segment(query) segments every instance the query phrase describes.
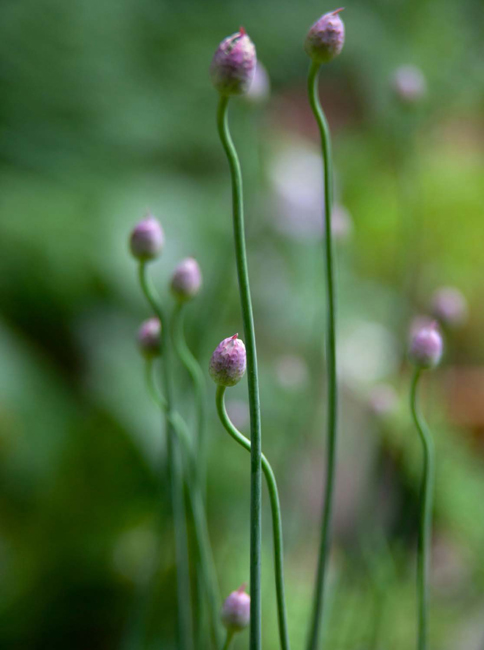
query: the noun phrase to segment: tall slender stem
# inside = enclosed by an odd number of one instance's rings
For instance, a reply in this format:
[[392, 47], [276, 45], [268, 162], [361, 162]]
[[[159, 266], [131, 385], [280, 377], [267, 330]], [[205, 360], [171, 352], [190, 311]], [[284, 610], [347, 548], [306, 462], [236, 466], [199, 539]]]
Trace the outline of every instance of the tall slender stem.
[[228, 629], [225, 642], [223, 648], [223, 650], [229, 650], [230, 645], [234, 635], [234, 632]]
[[[176, 437], [171, 419], [172, 409], [172, 394], [170, 376], [170, 351], [166, 341], [167, 335], [161, 335], [161, 353], [164, 359], [163, 368], [163, 381], [166, 406], [165, 413], [167, 436], [168, 471], [171, 490], [175, 543], [177, 587], [178, 619], [178, 636], [181, 650], [193, 650], [193, 642], [191, 596], [188, 547], [188, 538], [185, 508], [181, 451]], [[167, 321], [159, 297], [146, 272], [146, 264], [140, 261], [139, 268], [139, 281], [144, 294], [154, 312], [159, 319], [163, 327], [167, 328]]]
[[[187, 425], [178, 412], [172, 411], [169, 417], [184, 453], [185, 476], [189, 487], [188, 494], [193, 516], [193, 523], [199, 561], [199, 568], [201, 572], [204, 592], [208, 602], [212, 635], [218, 649], [220, 645], [219, 630], [219, 605], [220, 601], [214, 560], [212, 553], [205, 511], [198, 474], [196, 468], [196, 461], [194, 455]], [[154, 378], [152, 362], [147, 362], [146, 367], [146, 381], [149, 393], [156, 405], [166, 414], [167, 410], [166, 401], [157, 386]]]
[[327, 464], [318, 565], [313, 604], [308, 650], [316, 650], [321, 632], [324, 610], [327, 567], [331, 543], [331, 524], [335, 475], [337, 427], [337, 407], [338, 403], [337, 386], [335, 320], [336, 304], [334, 269], [331, 224], [332, 196], [332, 168], [331, 145], [329, 128], [319, 100], [318, 91], [318, 76], [320, 65], [312, 62], [308, 78], [308, 89], [309, 101], [320, 131], [324, 171], [324, 244], [326, 271], [325, 275], [327, 308], [326, 323], [327, 404]]
[[196, 406], [197, 434], [198, 455], [197, 470], [199, 472], [200, 484], [203, 490], [205, 485], [206, 463], [206, 395], [204, 375], [198, 362], [187, 345], [184, 333], [184, 303], [179, 302], [175, 308], [173, 316], [173, 338], [175, 350], [181, 362], [187, 371], [191, 379], [193, 386]]
[[[290, 650], [290, 646], [287, 625], [287, 616], [285, 600], [283, 550], [283, 537], [281, 511], [276, 480], [272, 469], [266, 457], [262, 454], [261, 460], [270, 498], [273, 528], [274, 560], [278, 614], [280, 641], [282, 650]], [[224, 400], [225, 387], [219, 386], [216, 393], [216, 402], [217, 412], [222, 423], [227, 432], [243, 447], [250, 452], [251, 448], [251, 442], [235, 428], [227, 413]]]
[[255, 335], [246, 254], [243, 209], [242, 176], [238, 157], [229, 132], [227, 110], [229, 97], [221, 95], [217, 115], [217, 124], [219, 135], [229, 163], [232, 186], [233, 221], [236, 262], [247, 358], [247, 368], [251, 437], [251, 483], [250, 506], [250, 593], [251, 599], [250, 618], [250, 650], [261, 650], [261, 482], [262, 469], [261, 464], [261, 428], [259, 392]]
[[424, 454], [423, 459], [423, 471], [420, 497], [421, 501], [418, 540], [417, 579], [418, 603], [418, 650], [426, 650], [428, 633], [428, 611], [429, 592], [428, 583], [432, 521], [434, 470], [434, 449], [431, 434], [419, 410], [417, 398], [417, 388], [421, 373], [418, 368], [414, 374], [411, 389], [410, 405], [413, 419], [421, 440]]

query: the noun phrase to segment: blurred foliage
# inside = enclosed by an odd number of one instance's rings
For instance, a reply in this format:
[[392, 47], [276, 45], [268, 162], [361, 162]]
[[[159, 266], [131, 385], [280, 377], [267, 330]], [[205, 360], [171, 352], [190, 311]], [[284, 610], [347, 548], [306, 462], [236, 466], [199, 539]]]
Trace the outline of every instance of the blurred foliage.
[[[215, 344], [241, 327], [231, 240], [228, 174], [214, 127], [216, 98], [206, 72], [214, 49], [223, 37], [244, 24], [271, 76], [272, 94], [267, 106], [253, 108], [234, 100], [231, 118], [246, 178], [249, 256], [261, 368], [264, 447], [277, 472], [284, 512], [288, 606], [294, 647], [303, 647], [315, 568], [322, 476], [324, 417], [321, 330], [323, 311], [321, 249], [316, 236], [290, 236], [279, 227], [280, 208], [274, 186], [275, 166], [284, 147], [306, 157], [317, 151], [316, 131], [305, 98], [306, 59], [301, 44], [308, 26], [331, 7], [309, 0], [300, 3], [133, 0], [4, 0], [0, 7], [0, 573], [0, 646], [11, 649], [174, 647], [174, 565], [167, 504], [157, 488], [156, 474], [164, 451], [158, 416], [144, 390], [142, 365], [133, 342], [138, 322], [148, 314], [127, 249], [128, 232], [149, 207], [162, 221], [167, 237], [166, 252], [152, 271], [162, 292], [179, 257], [195, 254], [204, 272], [204, 291], [188, 311], [188, 341], [205, 366]], [[321, 94], [334, 135], [338, 201], [348, 209], [353, 227], [348, 241], [338, 243], [340, 361], [343, 398], [331, 614], [326, 633], [334, 649], [409, 648], [414, 640], [414, 560], [420, 450], [407, 411], [408, 374], [401, 362], [410, 317], [426, 309], [432, 291], [444, 283], [459, 286], [471, 304], [467, 325], [448, 336], [445, 366], [428, 380], [427, 413], [437, 438], [438, 464], [431, 632], [434, 647], [482, 649], [484, 521], [482, 517], [484, 418], [465, 428], [447, 414], [446, 367], [483, 366], [484, 288], [481, 280], [484, 194], [482, 36], [482, 2], [349, 0], [344, 13], [348, 39], [342, 56], [322, 71]], [[211, 406], [208, 513], [223, 595], [248, 577], [248, 459], [224, 434]], [[390, 88], [393, 69], [407, 63], [420, 66], [428, 80], [427, 101], [410, 114], [398, 106]], [[269, 514], [264, 510], [264, 647], [277, 648]], [[384, 421], [369, 414], [367, 400], [374, 383], [390, 382], [399, 394], [399, 409]], [[178, 369], [178, 404], [191, 416], [187, 377]], [[229, 390], [243, 412], [245, 386]], [[246, 647], [243, 635], [234, 647]]]

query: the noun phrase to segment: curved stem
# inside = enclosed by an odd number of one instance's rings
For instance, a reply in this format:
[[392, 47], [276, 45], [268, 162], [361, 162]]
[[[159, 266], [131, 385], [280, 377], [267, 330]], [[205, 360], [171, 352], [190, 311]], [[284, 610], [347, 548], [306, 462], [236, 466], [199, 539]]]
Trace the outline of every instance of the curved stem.
[[[185, 473], [187, 483], [189, 487], [188, 493], [193, 516], [195, 537], [202, 575], [203, 585], [209, 605], [212, 634], [217, 646], [220, 647], [219, 630], [219, 599], [215, 566], [212, 553], [204, 505], [201, 495], [201, 490], [196, 469], [196, 463], [192, 448], [190, 434], [186, 423], [178, 412], [174, 411], [168, 416], [183, 450], [186, 468]], [[156, 405], [166, 414], [167, 412], [166, 401], [156, 385], [153, 370], [153, 362], [149, 360], [146, 364], [146, 381], [149, 393]]]
[[250, 594], [251, 598], [250, 619], [250, 650], [260, 650], [261, 646], [261, 480], [262, 469], [261, 464], [261, 431], [260, 408], [257, 363], [255, 335], [246, 255], [243, 208], [242, 179], [240, 166], [237, 154], [229, 132], [227, 115], [228, 97], [221, 95], [217, 115], [217, 125], [220, 138], [229, 163], [232, 186], [232, 204], [236, 262], [247, 358], [247, 371], [251, 436], [251, 470], [250, 521]]
[[184, 333], [184, 303], [179, 302], [175, 308], [173, 316], [173, 333], [174, 347], [178, 357], [190, 376], [193, 385], [196, 405], [198, 457], [197, 468], [200, 478], [200, 484], [203, 488], [205, 484], [206, 462], [206, 396], [204, 376], [201, 368], [198, 362], [188, 347]]
[[[274, 553], [274, 563], [276, 587], [280, 641], [282, 650], [290, 650], [290, 646], [287, 625], [287, 616], [285, 600], [284, 581], [283, 542], [282, 522], [280, 505], [276, 480], [270, 464], [263, 453], [261, 460], [269, 494], [272, 514]], [[218, 416], [227, 432], [243, 447], [250, 452], [251, 448], [251, 442], [235, 428], [226, 411], [224, 398], [225, 392], [225, 387], [219, 386], [216, 393], [216, 404]]]
[[323, 620], [326, 575], [331, 543], [331, 524], [335, 475], [337, 424], [337, 406], [338, 402], [337, 389], [335, 318], [336, 305], [334, 269], [331, 226], [332, 192], [332, 166], [330, 132], [318, 98], [318, 82], [319, 64], [312, 63], [309, 71], [308, 82], [309, 101], [320, 131], [324, 169], [324, 205], [325, 211], [324, 220], [325, 228], [324, 243], [326, 270], [325, 274], [327, 307], [326, 330], [327, 401], [327, 437], [328, 441], [327, 464], [319, 555], [308, 650], [315, 650], [318, 644]]
[[417, 576], [418, 603], [418, 650], [426, 650], [427, 646], [428, 627], [427, 623], [428, 617], [427, 612], [428, 608], [429, 594], [428, 582], [432, 520], [432, 509], [434, 474], [434, 451], [432, 438], [429, 430], [420, 412], [417, 401], [417, 389], [421, 371], [417, 369], [414, 374], [411, 389], [410, 405], [413, 419], [421, 440], [424, 454], [423, 471], [421, 487], [421, 503], [418, 542]]
[[[178, 441], [176, 437], [171, 419], [172, 405], [172, 396], [169, 363], [169, 348], [166, 344], [166, 334], [161, 337], [161, 353], [164, 359], [163, 368], [163, 380], [166, 406], [165, 410], [167, 437], [168, 471], [170, 484], [174, 527], [176, 562], [178, 617], [178, 636], [181, 650], [193, 650], [193, 642], [190, 577], [188, 547], [188, 542], [182, 470], [182, 460]], [[144, 295], [164, 328], [168, 325], [158, 296], [146, 272], [146, 265], [143, 261], [139, 263], [139, 280]]]
[[228, 630], [227, 633], [225, 642], [223, 648], [223, 650], [228, 650], [235, 632], [231, 631], [233, 630]]

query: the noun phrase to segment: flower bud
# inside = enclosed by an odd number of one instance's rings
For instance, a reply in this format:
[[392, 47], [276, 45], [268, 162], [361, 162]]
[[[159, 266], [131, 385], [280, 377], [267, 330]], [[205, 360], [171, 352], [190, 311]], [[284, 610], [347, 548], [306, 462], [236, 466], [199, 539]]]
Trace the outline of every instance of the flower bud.
[[159, 318], [153, 317], [143, 322], [138, 331], [138, 335], [137, 337], [140, 350], [143, 355], [146, 359], [153, 359], [161, 354], [161, 324]]
[[251, 84], [254, 74], [256, 63], [256, 48], [242, 27], [240, 31], [228, 37], [221, 42], [215, 53], [211, 63], [210, 72], [213, 85], [222, 95], [243, 94], [247, 92]]
[[257, 61], [253, 78], [247, 93], [245, 97], [248, 103], [255, 104], [261, 104], [269, 98], [270, 92], [270, 81], [268, 73], [265, 67], [261, 63]]
[[231, 593], [225, 601], [222, 607], [221, 616], [222, 622], [227, 629], [233, 632], [237, 632], [242, 630], [247, 627], [250, 621], [250, 596], [245, 591], [245, 585], [242, 585], [238, 590]]
[[241, 379], [245, 373], [246, 369], [246, 351], [244, 343], [238, 337], [236, 333], [234, 336], [224, 339], [215, 350], [211, 358], [209, 368], [209, 372], [215, 383], [221, 386], [230, 387], [236, 385]]
[[130, 246], [131, 252], [135, 258], [141, 261], [147, 261], [157, 258], [161, 252], [164, 242], [164, 233], [160, 223], [153, 215], [148, 214], [143, 220], [139, 222], [132, 232], [130, 239]]
[[374, 387], [369, 395], [368, 404], [370, 410], [373, 415], [377, 417], [385, 417], [395, 412], [398, 405], [398, 395], [394, 388], [388, 384], [381, 384]]
[[330, 61], [340, 53], [344, 45], [345, 33], [344, 25], [339, 15], [342, 9], [325, 14], [317, 21], [313, 25], [308, 32], [305, 43], [304, 48], [309, 57], [316, 63], [322, 64]]
[[397, 98], [404, 104], [410, 105], [416, 103], [425, 96], [427, 89], [426, 80], [421, 70], [414, 66], [406, 65], [400, 67], [395, 71], [393, 79], [393, 89]]
[[201, 286], [202, 280], [200, 268], [197, 262], [194, 258], [185, 258], [176, 268], [171, 279], [171, 290], [174, 296], [181, 302], [187, 301], [196, 296]]
[[414, 330], [411, 337], [409, 353], [409, 359], [414, 365], [421, 369], [430, 369], [436, 366], [439, 362], [441, 358], [443, 350], [443, 343], [442, 336], [436, 323], [432, 322]]
[[442, 287], [434, 293], [432, 300], [432, 315], [443, 325], [452, 328], [463, 324], [466, 320], [468, 312], [467, 302], [463, 294], [457, 289], [453, 287]]

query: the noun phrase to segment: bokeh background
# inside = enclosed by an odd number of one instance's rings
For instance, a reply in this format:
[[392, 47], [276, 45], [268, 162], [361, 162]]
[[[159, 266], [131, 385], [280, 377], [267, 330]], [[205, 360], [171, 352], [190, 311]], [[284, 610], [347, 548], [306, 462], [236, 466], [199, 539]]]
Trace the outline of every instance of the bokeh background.
[[[126, 240], [132, 227], [149, 209], [161, 220], [167, 237], [163, 257], [151, 268], [157, 285], [169, 304], [168, 279], [179, 258], [195, 255], [205, 275], [203, 291], [187, 310], [187, 340], [206, 370], [210, 353], [222, 338], [242, 330], [232, 249], [229, 176], [215, 128], [216, 95], [207, 69], [218, 41], [244, 25], [270, 75], [270, 94], [257, 100], [233, 100], [230, 119], [245, 173], [249, 259], [260, 360], [264, 448], [277, 473], [283, 507], [290, 630], [294, 648], [304, 647], [315, 569], [324, 462], [323, 270], [320, 216], [322, 202], [317, 134], [304, 92], [308, 62], [301, 45], [309, 25], [332, 6], [315, 2], [180, 0], [2, 0], [0, 14], [0, 647], [16, 650], [174, 648], [174, 555], [166, 502], [158, 494], [156, 474], [164, 449], [160, 418], [146, 394], [135, 335], [139, 322], [150, 315], [138, 287]], [[415, 646], [415, 556], [421, 450], [408, 413], [409, 369], [404, 359], [408, 328], [414, 316], [428, 313], [433, 292], [443, 285], [457, 286], [468, 302], [468, 316], [447, 332], [445, 362], [425, 381], [424, 408], [436, 438], [438, 458], [433, 549], [431, 631], [433, 648], [484, 649], [484, 507], [484, 286], [482, 281], [484, 228], [483, 7], [479, 0], [347, 1], [344, 16], [348, 36], [342, 55], [321, 72], [321, 93], [333, 134], [336, 171], [339, 365], [342, 397], [334, 552], [332, 556], [330, 610], [325, 633], [333, 649], [403, 650]], [[249, 457], [224, 434], [213, 409], [214, 387], [206, 374], [210, 407], [209, 522], [222, 595], [248, 580]], [[270, 513], [264, 502], [264, 648], [278, 648], [272, 565]], [[391, 80], [400, 65], [418, 65], [427, 80], [426, 96], [409, 109], [397, 100]], [[242, 431], [248, 430], [245, 384], [228, 391], [229, 410]], [[177, 368], [178, 407], [192, 421], [192, 403], [187, 376]], [[235, 648], [247, 647], [247, 633], [236, 640]]]

